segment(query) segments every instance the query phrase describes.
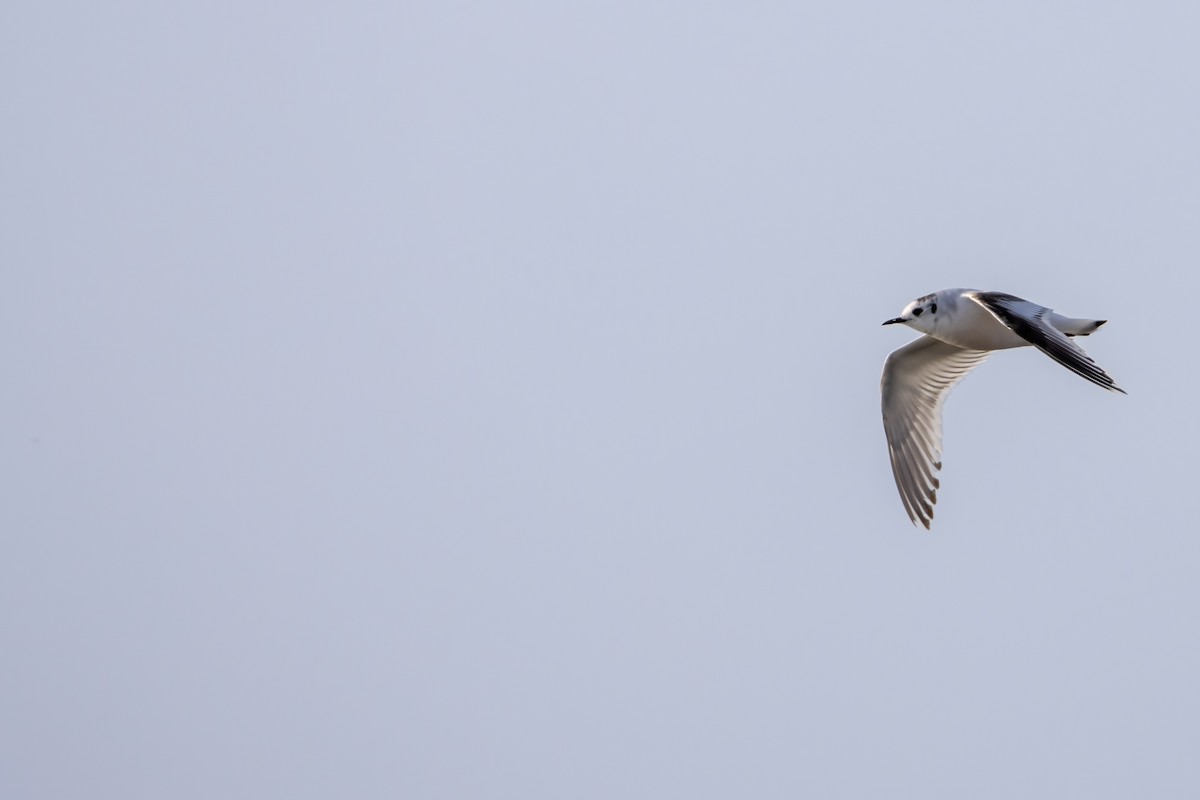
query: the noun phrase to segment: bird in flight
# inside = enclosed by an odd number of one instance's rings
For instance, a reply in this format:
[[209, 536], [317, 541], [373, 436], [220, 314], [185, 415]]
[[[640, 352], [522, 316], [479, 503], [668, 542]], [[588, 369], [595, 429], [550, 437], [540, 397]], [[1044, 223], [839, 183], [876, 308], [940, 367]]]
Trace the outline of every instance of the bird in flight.
[[941, 469], [942, 435], [942, 406], [949, 391], [993, 351], [1032, 345], [1073, 372], [1107, 390], [1125, 393], [1071, 338], [1089, 335], [1105, 324], [1106, 320], [1075, 319], [1056, 314], [1053, 310], [1009, 294], [965, 289], [947, 289], [918, 298], [906, 306], [901, 315], [882, 324], [903, 324], [925, 335], [891, 353], [885, 361], [881, 382], [883, 420], [894, 478], [905, 508], [913, 523], [930, 528], [939, 481], [936, 474]]

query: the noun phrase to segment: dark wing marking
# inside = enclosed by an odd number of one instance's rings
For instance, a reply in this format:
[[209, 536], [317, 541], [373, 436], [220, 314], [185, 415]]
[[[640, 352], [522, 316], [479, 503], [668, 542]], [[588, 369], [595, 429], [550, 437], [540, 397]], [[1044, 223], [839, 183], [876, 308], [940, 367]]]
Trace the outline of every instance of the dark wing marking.
[[929, 528], [940, 482], [935, 474], [941, 469], [942, 437], [942, 406], [949, 390], [988, 355], [988, 351], [965, 350], [928, 336], [923, 336], [890, 354], [886, 361], [881, 381], [883, 419], [894, 478], [906, 511], [914, 523]]
[[1104, 388], [1114, 391], [1125, 393], [1106, 372], [1095, 363], [1093, 359], [1066, 335], [1048, 323], [1045, 318], [1052, 310], [1011, 295], [995, 292], [976, 292], [968, 295], [1007, 327], [1057, 362], [1084, 378]]

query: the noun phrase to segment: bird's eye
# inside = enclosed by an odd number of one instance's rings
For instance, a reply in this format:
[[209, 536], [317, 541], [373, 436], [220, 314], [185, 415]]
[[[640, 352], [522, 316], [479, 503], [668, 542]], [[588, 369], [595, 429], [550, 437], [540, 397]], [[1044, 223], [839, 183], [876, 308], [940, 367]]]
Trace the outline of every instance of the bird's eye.
[[936, 313], [937, 309], [937, 304], [933, 303], [930, 308], [930, 312], [932, 313]]
[[913, 315], [915, 316], [919, 316], [923, 313], [923, 308], [918, 307], [913, 310]]

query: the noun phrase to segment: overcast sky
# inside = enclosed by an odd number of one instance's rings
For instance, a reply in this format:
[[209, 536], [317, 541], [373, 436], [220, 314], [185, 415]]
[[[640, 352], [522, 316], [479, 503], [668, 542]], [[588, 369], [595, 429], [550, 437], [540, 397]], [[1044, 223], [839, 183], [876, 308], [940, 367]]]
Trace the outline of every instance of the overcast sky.
[[[1194, 308], [1200, 289], [1200, 5], [1180, 2], [697, 2], [100, 3], [7, 1], [0, 15], [0, 238], [4, 284], [0, 297], [0, 796], [15, 798], [844, 798], [1183, 797], [1200, 785], [1200, 559]], [[878, 406], [882, 361], [916, 334], [880, 324], [917, 296], [954, 285], [1011, 292], [1070, 315], [1111, 320], [1083, 345], [1129, 394], [1105, 393], [1031, 349], [997, 354], [957, 388], [947, 404], [943, 482], [933, 532], [911, 526], [892, 482]]]

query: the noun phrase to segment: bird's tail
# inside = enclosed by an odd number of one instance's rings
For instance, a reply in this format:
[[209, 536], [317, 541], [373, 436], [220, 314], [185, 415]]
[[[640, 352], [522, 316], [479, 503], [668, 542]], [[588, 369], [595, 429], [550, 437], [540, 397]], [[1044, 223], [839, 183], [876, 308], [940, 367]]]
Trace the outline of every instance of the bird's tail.
[[1107, 322], [1107, 320], [1081, 319], [1075, 319], [1052, 313], [1049, 322], [1057, 329], [1069, 336], [1087, 336], [1094, 332]]

